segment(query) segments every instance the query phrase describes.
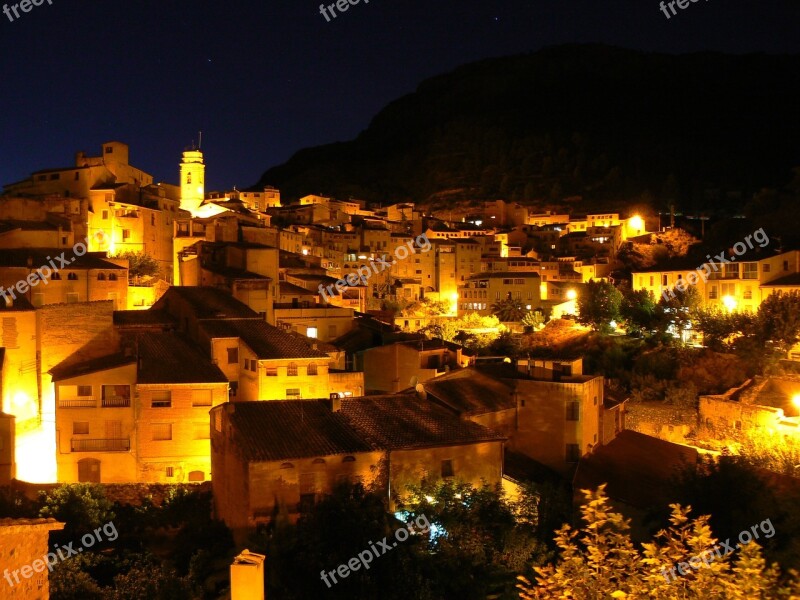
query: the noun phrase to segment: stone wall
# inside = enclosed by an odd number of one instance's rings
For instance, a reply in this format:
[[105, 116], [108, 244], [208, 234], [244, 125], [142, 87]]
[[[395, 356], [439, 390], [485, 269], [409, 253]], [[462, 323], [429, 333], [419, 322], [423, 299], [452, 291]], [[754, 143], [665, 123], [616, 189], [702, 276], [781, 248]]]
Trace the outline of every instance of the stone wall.
[[697, 431], [698, 415], [696, 410], [687, 408], [681, 408], [661, 403], [650, 403], [628, 402], [626, 405], [625, 428], [647, 435], [675, 443], [691, 443]]

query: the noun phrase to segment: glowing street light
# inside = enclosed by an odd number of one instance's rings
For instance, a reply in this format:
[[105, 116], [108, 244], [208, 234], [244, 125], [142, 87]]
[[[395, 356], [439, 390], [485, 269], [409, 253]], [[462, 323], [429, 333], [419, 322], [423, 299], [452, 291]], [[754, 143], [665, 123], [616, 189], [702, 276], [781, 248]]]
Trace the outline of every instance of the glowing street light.
[[738, 303], [734, 297], [729, 295], [725, 295], [722, 299], [723, 304], [729, 312], [733, 312], [736, 308]]
[[795, 394], [792, 398], [792, 402], [794, 406], [800, 409], [800, 394]]
[[630, 228], [635, 230], [640, 231], [644, 229], [644, 220], [639, 216], [637, 215], [630, 218], [629, 223]]
[[573, 289], [571, 289], [567, 291], [566, 296], [568, 300], [575, 300], [577, 297], [577, 292]]

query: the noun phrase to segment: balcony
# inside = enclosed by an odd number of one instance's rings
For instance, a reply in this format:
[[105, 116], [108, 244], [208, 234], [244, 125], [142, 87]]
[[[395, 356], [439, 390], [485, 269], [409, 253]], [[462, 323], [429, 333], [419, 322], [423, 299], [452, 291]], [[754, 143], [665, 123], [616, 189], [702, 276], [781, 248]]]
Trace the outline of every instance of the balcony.
[[88, 439], [78, 438], [71, 439], [71, 452], [126, 452], [130, 451], [130, 438], [124, 438]]
[[106, 408], [118, 408], [123, 407], [125, 408], [130, 407], [130, 397], [120, 397], [106, 397], [102, 399], [101, 407]]
[[86, 398], [62, 399], [58, 400], [58, 408], [62, 409], [83, 408], [97, 408], [97, 400], [91, 397]]

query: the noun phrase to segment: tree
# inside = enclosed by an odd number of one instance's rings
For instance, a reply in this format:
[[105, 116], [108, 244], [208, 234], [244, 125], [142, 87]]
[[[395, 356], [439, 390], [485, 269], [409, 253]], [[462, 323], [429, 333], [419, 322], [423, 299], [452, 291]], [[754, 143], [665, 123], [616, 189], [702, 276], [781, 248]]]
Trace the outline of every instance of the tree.
[[611, 321], [620, 320], [620, 308], [622, 300], [622, 294], [611, 283], [591, 281], [586, 284], [577, 301], [579, 314], [578, 321], [582, 324], [591, 326], [596, 330], [607, 329]]
[[538, 329], [546, 325], [550, 321], [552, 314], [552, 308], [548, 307], [541, 308], [541, 307], [529, 312], [523, 317], [521, 321], [524, 326]]
[[104, 487], [98, 484], [89, 484], [81, 483], [61, 485], [43, 495], [43, 506], [40, 511], [40, 517], [53, 518], [66, 523], [65, 528], [62, 532], [52, 534], [54, 538], [73, 540], [111, 521], [115, 518], [111, 503], [106, 497]]
[[800, 340], [800, 292], [794, 291], [788, 293], [773, 294], [761, 303], [757, 317], [757, 339], [765, 345], [773, 343], [781, 353], [785, 353]]
[[657, 328], [658, 320], [658, 306], [654, 298], [650, 292], [646, 290], [633, 291], [627, 288], [623, 294], [620, 309], [620, 315], [626, 327], [630, 333], [635, 333], [641, 335], [652, 332]]
[[492, 305], [492, 313], [498, 317], [499, 321], [504, 322], [514, 322], [521, 321], [527, 313], [526, 307], [521, 300], [510, 298], [498, 301]]
[[676, 598], [727, 599], [794, 597], [800, 590], [800, 583], [795, 572], [787, 586], [780, 584], [778, 566], [767, 566], [757, 542], [744, 543], [733, 553], [723, 553], [724, 548], [712, 534], [708, 516], [689, 518], [690, 510], [674, 503], [671, 507], [670, 526], [658, 532], [651, 542], [643, 544], [641, 551], [631, 542], [629, 522], [611, 508], [603, 485], [597, 491], [583, 490], [585, 502], [581, 510], [584, 525], [577, 531], [567, 524], [557, 533], [556, 542], [561, 552], [558, 563], [536, 568], [536, 584], [523, 577], [518, 585], [521, 600], [568, 598], [576, 600], [593, 600], [601, 598], [672, 600]]
[[141, 252], [127, 251], [114, 256], [113, 258], [125, 259], [129, 261], [129, 280], [136, 281], [146, 277], [154, 278], [158, 276], [160, 271], [160, 267], [158, 261], [148, 254]]

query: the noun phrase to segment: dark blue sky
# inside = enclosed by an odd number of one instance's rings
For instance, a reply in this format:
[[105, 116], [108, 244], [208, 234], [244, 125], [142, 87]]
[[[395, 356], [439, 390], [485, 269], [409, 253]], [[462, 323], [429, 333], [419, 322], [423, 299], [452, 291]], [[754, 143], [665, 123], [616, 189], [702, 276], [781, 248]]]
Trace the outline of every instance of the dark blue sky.
[[528, 52], [553, 44], [599, 42], [646, 50], [679, 53], [697, 51], [800, 53], [800, 3], [795, 0], [701, 0], [667, 21], [656, 0], [489, 0], [485, 2], [442, 0], [363, 0], [329, 23], [319, 14], [319, 0], [218, 0], [52, 0], [11, 22], [0, 12], [0, 184], [15, 181], [40, 168], [70, 166], [76, 149], [98, 154], [101, 142], [113, 139], [131, 144], [131, 162], [165, 181], [176, 182], [180, 153], [203, 129], [203, 148], [206, 154], [208, 190], [252, 185], [266, 168], [281, 163], [302, 147], [351, 138], [367, 126], [372, 116], [390, 101], [413, 90], [421, 80], [480, 58]]

